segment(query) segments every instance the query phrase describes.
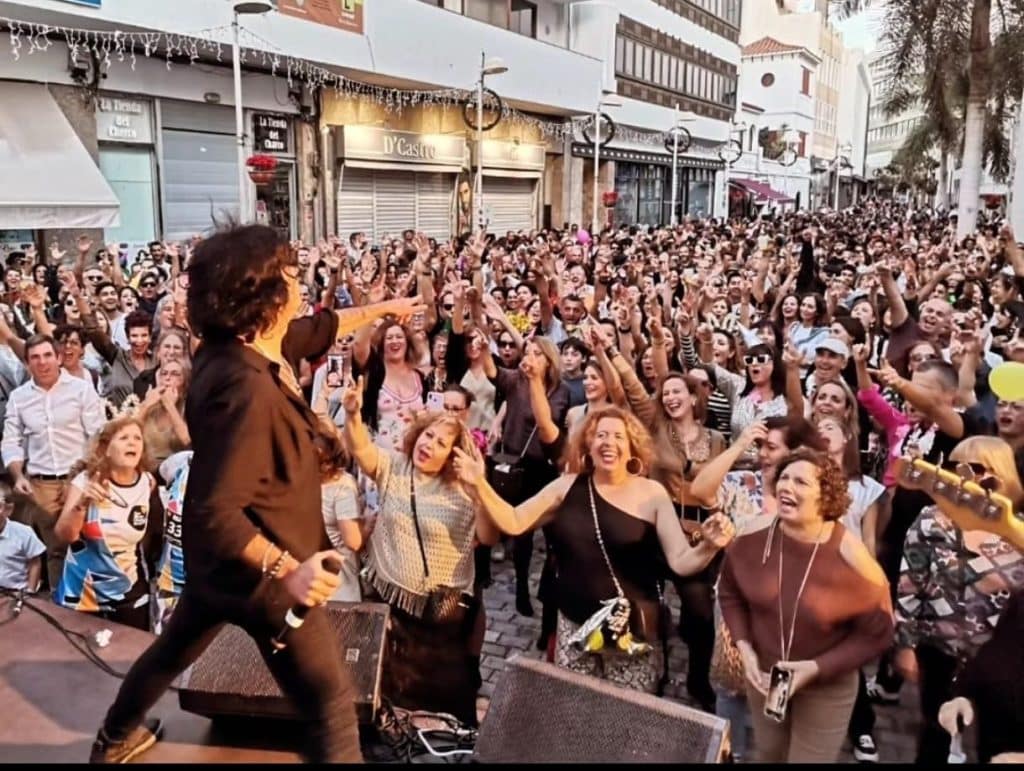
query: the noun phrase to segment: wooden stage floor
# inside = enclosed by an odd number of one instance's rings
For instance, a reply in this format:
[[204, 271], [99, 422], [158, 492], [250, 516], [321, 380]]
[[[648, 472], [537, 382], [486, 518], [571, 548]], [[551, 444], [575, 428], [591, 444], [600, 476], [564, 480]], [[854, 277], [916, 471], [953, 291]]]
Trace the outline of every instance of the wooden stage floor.
[[[27, 599], [20, 615], [12, 618], [13, 600], [0, 596], [0, 757], [1, 763], [86, 762], [95, 733], [121, 682], [88, 660], [35, 609], [45, 612], [65, 627], [93, 638], [98, 629], [112, 629], [113, 635], [108, 647], [91, 646], [101, 659], [123, 674], [153, 639], [152, 635], [58, 607], [45, 599]], [[296, 762], [299, 740], [290, 724], [253, 719], [226, 724], [181, 711], [175, 692], [168, 692], [150, 714], [164, 720], [163, 740], [138, 760], [142, 762]]]

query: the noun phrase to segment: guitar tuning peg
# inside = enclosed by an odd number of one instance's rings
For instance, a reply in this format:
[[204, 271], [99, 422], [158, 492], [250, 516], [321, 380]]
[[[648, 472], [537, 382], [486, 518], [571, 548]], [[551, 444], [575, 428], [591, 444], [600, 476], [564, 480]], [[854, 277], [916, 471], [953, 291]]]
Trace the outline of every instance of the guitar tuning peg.
[[998, 520], [1002, 515], [1002, 508], [998, 503], [994, 502], [989, 498], [985, 507], [982, 515], [985, 519], [992, 520]]
[[962, 482], [972, 482], [976, 481], [976, 475], [970, 464], [962, 462], [957, 464], [955, 470], [958, 476], [961, 478]]

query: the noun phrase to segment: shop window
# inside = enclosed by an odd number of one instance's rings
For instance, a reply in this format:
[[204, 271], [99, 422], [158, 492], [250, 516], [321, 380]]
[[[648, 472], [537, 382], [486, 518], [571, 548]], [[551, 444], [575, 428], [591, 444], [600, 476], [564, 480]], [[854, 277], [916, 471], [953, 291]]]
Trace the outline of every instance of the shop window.
[[525, 36], [536, 38], [537, 20], [537, 11], [536, 4], [525, 0], [511, 0], [510, 25], [511, 30]]

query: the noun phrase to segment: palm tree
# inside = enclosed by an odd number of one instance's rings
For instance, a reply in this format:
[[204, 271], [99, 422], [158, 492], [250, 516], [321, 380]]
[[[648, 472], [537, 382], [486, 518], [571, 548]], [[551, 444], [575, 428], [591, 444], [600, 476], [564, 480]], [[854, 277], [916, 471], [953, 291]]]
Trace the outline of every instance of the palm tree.
[[[1007, 131], [1014, 108], [1020, 104], [1024, 78], [1024, 0], [887, 0], [883, 41], [892, 62], [890, 85], [885, 101], [887, 111], [899, 112], [918, 101], [927, 117], [911, 140], [911, 148], [921, 149], [931, 135], [942, 159], [959, 149], [962, 168], [958, 209], [958, 237], [966, 236], [976, 228], [980, 186], [983, 168], [987, 165], [996, 178], [1004, 178], [1009, 170], [1009, 146]], [[864, 10], [870, 0], [833, 0], [832, 9], [841, 14]], [[999, 79], [993, 78], [994, 60], [1000, 63]], [[997, 35], [993, 41], [993, 21]], [[998, 14], [993, 17], [993, 3]]]

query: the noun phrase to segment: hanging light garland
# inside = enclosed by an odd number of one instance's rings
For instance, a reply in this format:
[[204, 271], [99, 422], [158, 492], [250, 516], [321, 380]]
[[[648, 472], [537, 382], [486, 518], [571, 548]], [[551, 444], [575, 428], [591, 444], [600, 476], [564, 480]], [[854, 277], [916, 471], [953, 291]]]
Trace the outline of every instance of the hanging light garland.
[[[148, 59], [164, 57], [168, 71], [178, 60], [187, 59], [190, 67], [206, 55], [220, 64], [232, 47], [223, 41], [233, 32], [230, 25], [208, 28], [186, 34], [113, 30], [94, 30], [23, 21], [0, 16], [0, 26], [7, 29], [12, 58], [17, 62], [21, 57], [46, 52], [61, 39], [68, 45], [72, 58], [89, 51], [104, 70], [116, 63], [127, 63], [134, 72], [140, 54]], [[473, 91], [467, 89], [403, 90], [355, 81], [307, 60], [290, 56], [272, 43], [242, 27], [239, 31], [240, 63], [265, 68], [273, 77], [284, 76], [290, 87], [297, 79], [313, 89], [332, 89], [340, 96], [371, 101], [390, 113], [400, 113], [407, 108], [426, 105], [460, 109], [466, 102], [475, 98]], [[501, 101], [500, 106], [501, 119], [527, 126], [539, 132], [545, 139], [559, 141], [575, 138], [594, 123], [593, 116], [547, 120], [528, 115]], [[664, 133], [640, 130], [618, 126], [617, 137], [627, 142], [655, 147], [663, 145]]]

